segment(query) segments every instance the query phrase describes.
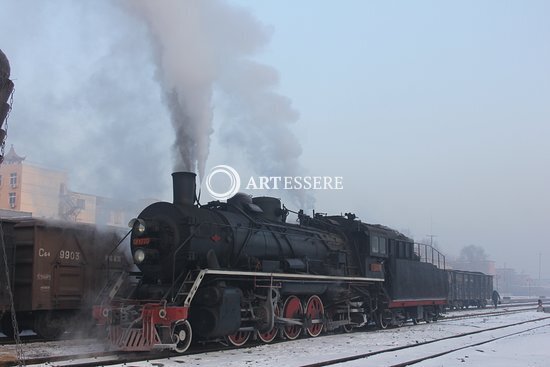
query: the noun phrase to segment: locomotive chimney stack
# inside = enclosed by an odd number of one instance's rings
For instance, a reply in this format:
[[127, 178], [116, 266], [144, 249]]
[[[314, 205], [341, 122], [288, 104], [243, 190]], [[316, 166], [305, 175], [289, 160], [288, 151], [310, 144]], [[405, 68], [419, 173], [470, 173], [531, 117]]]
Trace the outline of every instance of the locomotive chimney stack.
[[191, 172], [172, 172], [173, 182], [173, 201], [174, 205], [194, 205], [196, 196], [196, 174]]

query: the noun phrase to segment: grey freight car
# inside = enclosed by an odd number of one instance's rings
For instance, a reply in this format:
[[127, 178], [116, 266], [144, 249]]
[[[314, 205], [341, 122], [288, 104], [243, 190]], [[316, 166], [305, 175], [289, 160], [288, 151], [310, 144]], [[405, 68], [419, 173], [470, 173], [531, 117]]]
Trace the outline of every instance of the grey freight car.
[[467, 308], [471, 306], [481, 308], [487, 307], [487, 302], [491, 297], [493, 290], [493, 277], [480, 272], [475, 272], [456, 270], [447, 270], [447, 277], [449, 285], [448, 301], [448, 307], [452, 309]]

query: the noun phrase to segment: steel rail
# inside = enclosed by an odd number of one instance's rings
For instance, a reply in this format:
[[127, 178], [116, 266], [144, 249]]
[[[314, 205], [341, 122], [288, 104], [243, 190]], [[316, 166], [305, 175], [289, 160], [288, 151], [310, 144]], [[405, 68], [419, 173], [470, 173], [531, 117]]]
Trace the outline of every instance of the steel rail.
[[[509, 324], [471, 332], [463, 333], [442, 338], [392, 348], [345, 357], [324, 361], [314, 363], [300, 366], [301, 367], [320, 367], [333, 365], [367, 358], [373, 356], [408, 349], [452, 339], [460, 338], [468, 336], [492, 331], [529, 323], [550, 319], [550, 316]], [[397, 364], [391, 367], [401, 367], [420, 362], [421, 358], [419, 358], [418, 361], [414, 360]], [[439, 353], [435, 354], [425, 358], [423, 360], [437, 357]], [[442, 355], [453, 352], [454, 350], [443, 352], [440, 354]], [[542, 326], [548, 327], [549, 325], [547, 324]], [[464, 349], [461, 347], [457, 349], [456, 350]], [[498, 338], [493, 339], [497, 340]]]

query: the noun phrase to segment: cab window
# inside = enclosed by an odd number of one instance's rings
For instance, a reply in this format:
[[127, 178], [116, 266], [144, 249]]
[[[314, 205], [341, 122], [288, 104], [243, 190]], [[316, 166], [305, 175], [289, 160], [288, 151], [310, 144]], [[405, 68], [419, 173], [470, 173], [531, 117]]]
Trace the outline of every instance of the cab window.
[[379, 251], [379, 246], [378, 237], [376, 236], [371, 236], [370, 239], [370, 244], [371, 254], [377, 254]]
[[370, 251], [371, 255], [376, 256], [387, 256], [388, 252], [388, 248], [387, 246], [388, 242], [386, 238], [377, 236], [371, 236], [370, 239]]
[[386, 238], [380, 237], [379, 240], [379, 252], [381, 255], [385, 255], [387, 252], [387, 243]]

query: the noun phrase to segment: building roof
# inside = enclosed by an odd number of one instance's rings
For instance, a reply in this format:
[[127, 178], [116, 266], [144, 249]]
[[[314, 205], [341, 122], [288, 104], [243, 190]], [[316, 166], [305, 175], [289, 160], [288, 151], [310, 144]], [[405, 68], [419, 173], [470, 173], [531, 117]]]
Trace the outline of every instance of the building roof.
[[8, 152], [5, 156], [4, 158], [4, 162], [9, 164], [10, 163], [21, 163], [26, 157], [19, 156], [15, 151], [13, 145], [14, 144], [12, 144], [9, 151]]
[[19, 211], [0, 208], [0, 219], [17, 218], [31, 218], [33, 213], [29, 212]]

